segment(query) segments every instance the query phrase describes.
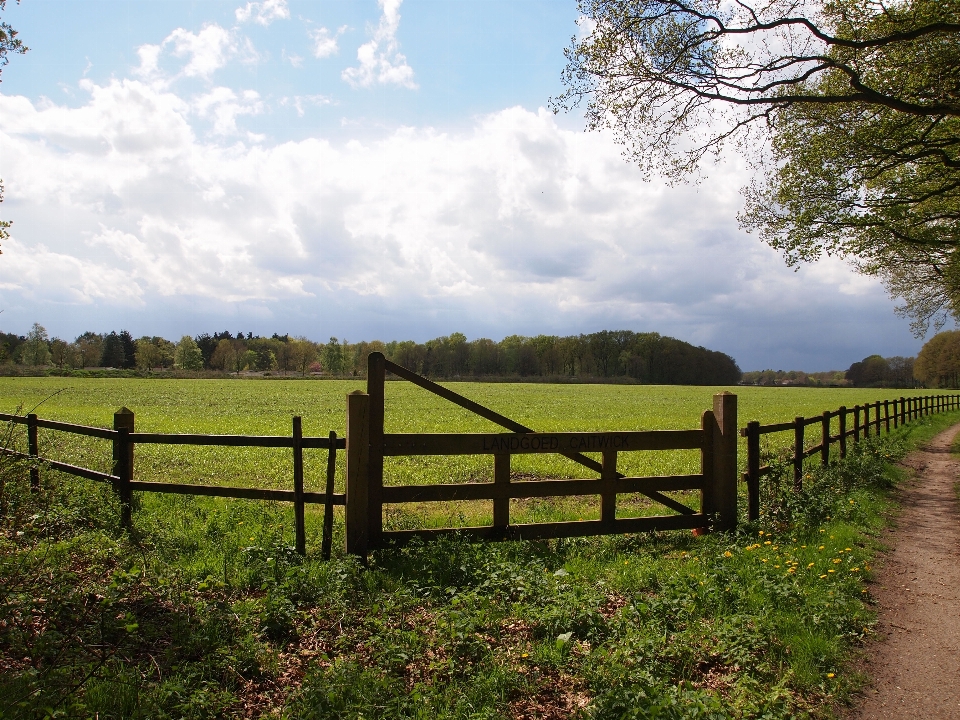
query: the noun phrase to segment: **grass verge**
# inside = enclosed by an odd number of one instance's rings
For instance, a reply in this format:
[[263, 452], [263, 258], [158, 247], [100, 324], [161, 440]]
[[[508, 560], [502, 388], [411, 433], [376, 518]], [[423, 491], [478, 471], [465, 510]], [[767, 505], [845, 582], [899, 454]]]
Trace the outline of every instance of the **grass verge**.
[[456, 538], [376, 553], [366, 568], [350, 557], [300, 559], [290, 548], [284, 509], [271, 504], [190, 498], [140, 508], [134, 538], [120, 532], [115, 500], [108, 488], [51, 474], [42, 494], [30, 494], [24, 464], [3, 466], [6, 515], [0, 540], [0, 717], [199, 718], [236, 717], [338, 718], [626, 718], [827, 717], [860, 682], [848, 669], [851, 654], [870, 633], [869, 576], [901, 472], [893, 463], [903, 454], [958, 419], [956, 415], [928, 417], [884, 439], [860, 443], [846, 461], [824, 469], [810, 465], [801, 494], [792, 492], [785, 465], [765, 487], [764, 517], [733, 534], [696, 537], [684, 532], [558, 541], [473, 545]]

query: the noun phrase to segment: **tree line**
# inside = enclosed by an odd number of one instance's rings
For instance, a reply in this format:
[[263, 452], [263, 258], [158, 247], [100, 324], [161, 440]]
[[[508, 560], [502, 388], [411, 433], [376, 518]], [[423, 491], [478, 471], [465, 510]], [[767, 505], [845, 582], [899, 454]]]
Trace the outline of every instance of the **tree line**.
[[25, 337], [0, 332], [0, 362], [71, 369], [102, 368], [157, 370], [218, 371], [226, 373], [265, 372], [320, 374], [339, 377], [364, 375], [369, 354], [379, 350], [390, 360], [426, 376], [440, 378], [544, 378], [623, 379], [646, 384], [726, 385], [739, 383], [742, 372], [731, 356], [656, 333], [638, 333], [631, 331], [604, 331], [573, 336], [539, 335], [535, 337], [512, 335], [499, 341], [483, 338], [468, 340], [462, 332], [419, 343], [412, 341], [362, 341], [353, 343], [332, 336], [326, 344], [288, 335], [256, 336], [250, 332], [222, 332], [182, 337], [177, 343], [155, 335], [135, 338], [126, 330], [101, 334], [87, 331], [71, 342], [52, 337], [37, 323]]

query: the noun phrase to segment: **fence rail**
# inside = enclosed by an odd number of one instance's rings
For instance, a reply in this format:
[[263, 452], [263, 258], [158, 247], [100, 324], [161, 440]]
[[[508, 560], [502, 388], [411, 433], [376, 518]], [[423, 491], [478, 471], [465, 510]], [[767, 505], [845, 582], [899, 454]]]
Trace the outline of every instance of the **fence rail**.
[[[807, 418], [797, 416], [793, 422], [762, 425], [757, 421], [750, 422], [739, 432], [747, 441], [747, 470], [741, 475], [748, 489], [748, 519], [753, 520], [759, 519], [760, 503], [760, 478], [771, 470], [769, 465], [761, 465], [760, 436], [793, 430], [794, 435], [792, 456], [794, 488], [802, 491], [803, 461], [819, 454], [823, 466], [829, 465], [831, 445], [838, 444], [840, 459], [846, 457], [848, 437], [855, 443], [872, 435], [880, 436], [883, 431], [887, 433], [912, 420], [928, 415], [960, 409], [960, 395], [927, 395], [891, 400], [882, 400], [849, 408], [842, 406], [835, 410], [826, 410], [820, 415]], [[821, 428], [819, 444], [806, 448], [804, 428], [819, 424]], [[838, 419], [838, 434], [831, 434], [833, 418]], [[852, 415], [852, 428], [847, 429], [847, 420]]]
[[[309, 503], [325, 505], [321, 552], [326, 559], [331, 554], [333, 506], [344, 506], [346, 495], [334, 493], [336, 450], [346, 448], [346, 440], [331, 432], [328, 437], [303, 437], [301, 417], [293, 417], [291, 436], [256, 436], [135, 432], [135, 417], [133, 411], [123, 408], [114, 415], [114, 429], [100, 428], [38, 418], [35, 414], [22, 415], [0, 414], [0, 422], [27, 425], [28, 453], [5, 449], [4, 454], [33, 461], [30, 471], [32, 491], [40, 490], [40, 465], [61, 472], [86, 479], [111, 483], [121, 501], [121, 523], [129, 528], [132, 522], [131, 511], [133, 491], [289, 502], [294, 504], [296, 550], [305, 554], [305, 533], [304, 506]], [[145, 481], [135, 480], [134, 447], [143, 444], [290, 448], [293, 452], [293, 490], [286, 490]], [[40, 428], [112, 441], [113, 472], [105, 473], [45, 457], [40, 454], [38, 432]], [[305, 492], [303, 488], [303, 453], [304, 449], [327, 449], [328, 453], [325, 493]]]

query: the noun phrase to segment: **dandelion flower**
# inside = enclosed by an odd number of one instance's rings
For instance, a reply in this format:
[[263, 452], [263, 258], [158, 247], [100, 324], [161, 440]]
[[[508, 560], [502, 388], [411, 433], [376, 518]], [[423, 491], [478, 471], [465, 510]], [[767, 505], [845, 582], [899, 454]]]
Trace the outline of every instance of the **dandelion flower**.
[[836, 571], [832, 569], [830, 569], [826, 572], [830, 573], [834, 573]]
[[770, 545], [772, 544], [770, 540], [764, 542], [764, 545]]
[[832, 673], [827, 673], [826, 676], [828, 678], [833, 678], [835, 677], [835, 673], [834, 673], [830, 672]]
[[823, 574], [819, 576], [821, 580], [822, 579], [827, 577], [827, 575], [825, 574]]
[[527, 653], [521, 653], [521, 658], [525, 658], [529, 657], [529, 654]]
[[807, 565], [808, 568], [814, 567], [813, 566], [816, 564], [812, 562]]
[[851, 550], [851, 548], [848, 547], [843, 550], [846, 552], [852, 551]]
[[826, 546], [822, 545], [820, 546], [819, 546], [818, 550], [824, 550]]
[[728, 557], [726, 558], [732, 557], [732, 554], [729, 550], [724, 553], [724, 557]]

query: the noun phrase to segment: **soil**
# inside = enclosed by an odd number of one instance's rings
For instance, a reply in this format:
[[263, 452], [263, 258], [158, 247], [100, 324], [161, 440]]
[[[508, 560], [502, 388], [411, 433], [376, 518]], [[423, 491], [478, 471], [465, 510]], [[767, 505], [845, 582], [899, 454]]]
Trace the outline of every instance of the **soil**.
[[950, 454], [951, 443], [960, 430], [960, 424], [936, 436], [926, 447], [910, 455], [904, 462], [916, 471], [916, 477], [901, 490], [902, 512], [891, 535], [886, 540], [891, 549], [885, 556], [870, 591], [879, 608], [878, 640], [868, 647], [863, 671], [873, 680], [857, 699], [847, 716], [848, 720], [877, 720], [911, 718], [960, 719], [960, 507], [955, 486], [960, 476], [960, 464]]

